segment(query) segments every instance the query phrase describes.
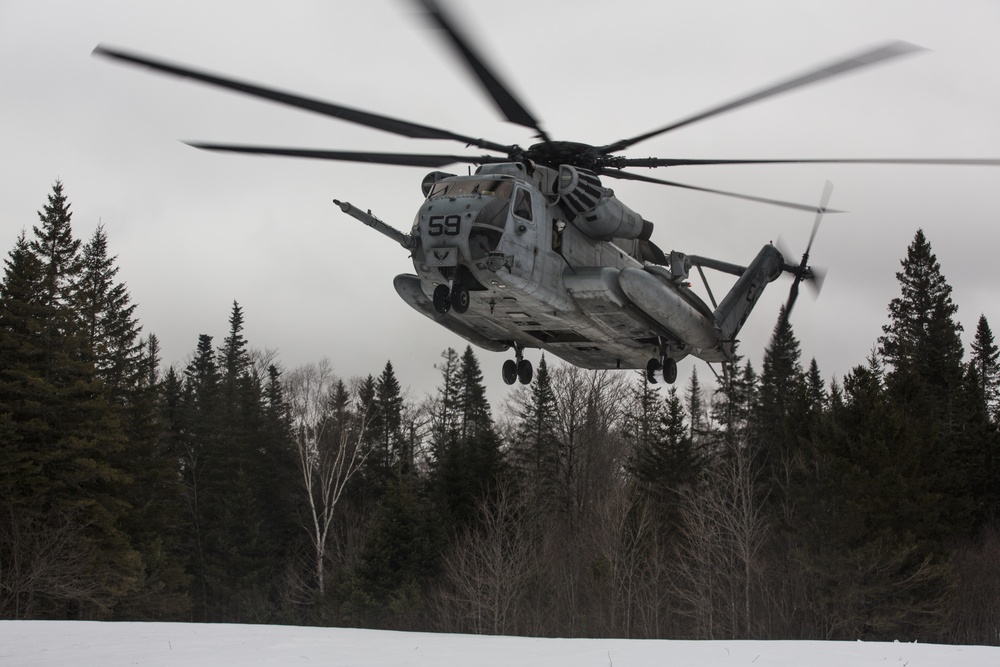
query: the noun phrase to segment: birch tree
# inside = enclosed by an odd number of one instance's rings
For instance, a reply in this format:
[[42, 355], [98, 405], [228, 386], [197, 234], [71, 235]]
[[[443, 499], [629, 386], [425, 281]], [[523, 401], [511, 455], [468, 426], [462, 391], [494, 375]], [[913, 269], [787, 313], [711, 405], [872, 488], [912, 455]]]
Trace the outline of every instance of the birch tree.
[[305, 526], [314, 549], [316, 587], [320, 595], [326, 593], [325, 564], [330, 546], [332, 521], [338, 504], [349, 482], [362, 466], [372, 450], [372, 444], [364, 439], [365, 426], [370, 418], [367, 407], [359, 404], [343, 382], [336, 377], [328, 359], [308, 364], [289, 373], [285, 381], [286, 394], [292, 418], [294, 442], [298, 456], [300, 474], [309, 512]]

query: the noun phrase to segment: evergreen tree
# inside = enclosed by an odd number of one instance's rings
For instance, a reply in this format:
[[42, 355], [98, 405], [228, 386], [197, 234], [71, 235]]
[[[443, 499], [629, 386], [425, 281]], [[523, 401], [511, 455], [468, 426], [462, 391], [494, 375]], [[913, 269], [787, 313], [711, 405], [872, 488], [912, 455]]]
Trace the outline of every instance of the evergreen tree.
[[985, 315], [980, 314], [974, 340], [972, 344], [972, 356], [970, 364], [975, 373], [976, 382], [986, 414], [991, 418], [994, 424], [1000, 422], [1000, 348], [995, 344], [993, 335]]
[[692, 366], [691, 378], [685, 396], [685, 402], [690, 423], [690, 440], [694, 443], [704, 440], [708, 434], [709, 426], [703, 400], [702, 389], [697, 374], [697, 367]]
[[1000, 513], [1000, 354], [985, 316], [981, 314], [971, 349], [972, 353], [967, 372], [967, 389], [972, 401], [967, 427], [971, 451], [968, 460], [969, 468], [966, 473], [974, 489], [975, 499], [975, 520], [978, 525], [996, 521]]
[[[0, 484], [7, 517], [24, 525], [59, 527], [67, 537], [65, 557], [73, 561], [74, 581], [56, 581], [37, 576], [19, 606], [33, 615], [60, 618], [106, 614], [118, 600], [135, 586], [139, 567], [138, 558], [119, 526], [128, 508], [122, 490], [131, 481], [115, 461], [126, 443], [118, 415], [105, 398], [80, 334], [74, 300], [79, 269], [79, 242], [73, 238], [68, 204], [57, 181], [31, 243], [22, 234], [8, 259], [0, 296], [0, 427], [3, 433]], [[34, 555], [8, 553], [3, 556], [31, 560]]]
[[415, 474], [401, 468], [398, 475], [391, 479], [375, 513], [358, 560], [341, 588], [340, 595], [344, 600], [341, 611], [346, 622], [360, 627], [410, 630], [423, 629], [416, 622], [425, 612], [427, 592], [438, 573], [440, 553], [445, 546], [444, 525], [436, 514], [435, 504], [425, 495], [423, 486]]
[[361, 387], [361, 402], [369, 407], [367, 419], [368, 438], [372, 445], [372, 452], [366, 460], [363, 475], [364, 483], [369, 487], [368, 492], [380, 494], [403, 456], [405, 445], [402, 429], [403, 400], [399, 383], [395, 375], [391, 361], [387, 361], [380, 376], [376, 379], [368, 377]]
[[[140, 345], [140, 353], [135, 365], [135, 385], [128, 388], [128, 396], [122, 414], [128, 445], [120, 457], [122, 467], [128, 471], [133, 480], [125, 496], [131, 508], [121, 524], [142, 559], [142, 573], [137, 590], [115, 609], [116, 618], [124, 620], [184, 620], [190, 618], [190, 579], [187, 574], [188, 554], [184, 548], [182, 527], [186, 519], [181, 486], [178, 476], [178, 457], [170, 437], [164, 387], [159, 375], [160, 354], [157, 337], [151, 333]], [[179, 386], [171, 389], [178, 397]]]
[[115, 262], [116, 257], [108, 257], [108, 238], [103, 226], [99, 226], [83, 249], [81, 274], [76, 296], [77, 310], [81, 319], [82, 331], [89, 354], [98, 376], [102, 380], [110, 400], [119, 405], [125, 405], [130, 392], [138, 385], [139, 361], [141, 343], [139, 339], [140, 327], [134, 315], [136, 304], [132, 303], [125, 285], [114, 281], [119, 270]]
[[826, 407], [828, 399], [828, 395], [816, 359], [811, 359], [809, 367], [805, 377], [806, 387], [806, 398], [809, 414], [814, 416], [822, 412]]
[[[213, 592], [210, 587], [210, 575], [212, 551], [208, 537], [220, 512], [220, 501], [211, 479], [215, 462], [213, 458], [218, 450], [219, 388], [220, 378], [211, 336], [200, 334], [195, 355], [184, 371], [184, 379], [174, 427], [179, 454], [185, 499], [189, 516], [186, 546], [191, 556], [192, 596], [196, 621], [212, 620]], [[168, 375], [168, 390], [171, 381]]]
[[560, 459], [560, 444], [556, 429], [556, 402], [547, 361], [542, 354], [534, 380], [529, 389], [528, 400], [521, 408], [518, 414], [514, 440], [511, 444], [514, 460], [522, 480], [522, 487], [529, 496], [542, 504], [553, 502], [553, 488], [559, 475]]
[[924, 469], [909, 445], [917, 434], [887, 389], [884, 370], [874, 354], [867, 365], [855, 368], [844, 380], [843, 403], [820, 422], [814, 436], [803, 446], [793, 465], [788, 508], [792, 515], [790, 544], [796, 561], [805, 565], [802, 584], [807, 588], [802, 612], [814, 614], [815, 630], [840, 639], [872, 639], [935, 637], [947, 611], [945, 602], [951, 584], [946, 556], [939, 547], [944, 500], [936, 488], [938, 472]]
[[915, 391], [927, 385], [940, 387], [947, 393], [946, 386], [954, 386], [961, 378], [960, 366], [962, 350], [959, 334], [963, 328], [953, 320], [958, 308], [951, 299], [952, 289], [941, 272], [939, 264], [922, 230], [918, 230], [901, 263], [903, 270], [895, 275], [901, 286], [901, 294], [889, 303], [889, 323], [883, 326], [884, 335], [879, 338], [880, 352], [891, 368], [888, 378], [901, 391], [907, 383]]
[[900, 283], [901, 294], [889, 303], [889, 323], [883, 326], [879, 351], [890, 368], [886, 374], [886, 387], [891, 400], [914, 431], [908, 443], [910, 450], [909, 457], [921, 465], [913, 474], [919, 477], [932, 475], [935, 481], [934, 492], [942, 497], [934, 539], [961, 533], [971, 517], [970, 512], [975, 505], [970, 476], [980, 465], [981, 449], [966, 426], [975, 402], [969, 393], [962, 361], [961, 326], [954, 318], [958, 310], [951, 297], [952, 289], [941, 272], [940, 266], [922, 230], [918, 230], [896, 275]]
[[42, 303], [52, 310], [53, 319], [47, 336], [77, 334], [76, 314], [73, 310], [82, 264], [80, 253], [81, 241], [74, 237], [71, 226], [72, 212], [60, 181], [56, 181], [46, 206], [38, 213], [41, 226], [33, 226], [34, 236], [29, 245], [31, 251], [42, 263], [42, 277], [39, 296]]
[[475, 514], [477, 501], [492, 492], [503, 472], [504, 466], [499, 437], [495, 429], [478, 361], [469, 345], [460, 359], [451, 348], [444, 353], [445, 362], [442, 368], [442, 380], [434, 422], [432, 447], [434, 484], [445, 515], [458, 524], [470, 523]]
[[714, 394], [711, 407], [711, 413], [714, 426], [713, 438], [729, 448], [748, 439], [751, 419], [756, 406], [758, 377], [749, 361], [741, 368], [739, 364], [741, 357], [735, 354], [734, 362], [723, 365], [722, 382]]
[[769, 344], [765, 351], [757, 397], [757, 408], [752, 420], [754, 437], [757, 445], [765, 455], [762, 462], [767, 472], [764, 477], [764, 482], [772, 486], [772, 492], [787, 482], [781, 473], [788, 458], [795, 449], [800, 437], [804, 435], [801, 417], [806, 399], [805, 378], [800, 365], [800, 349], [785, 311], [782, 307]]
[[700, 460], [695, 450], [692, 432], [685, 419], [685, 407], [675, 387], [669, 387], [666, 399], [661, 399], [656, 391], [647, 382], [642, 382], [636, 402], [640, 405], [650, 401], [643, 411], [649, 422], [644, 436], [636, 439], [632, 454], [626, 464], [628, 470], [654, 502], [665, 528], [672, 529], [678, 525], [678, 500], [683, 488], [696, 483], [701, 467]]

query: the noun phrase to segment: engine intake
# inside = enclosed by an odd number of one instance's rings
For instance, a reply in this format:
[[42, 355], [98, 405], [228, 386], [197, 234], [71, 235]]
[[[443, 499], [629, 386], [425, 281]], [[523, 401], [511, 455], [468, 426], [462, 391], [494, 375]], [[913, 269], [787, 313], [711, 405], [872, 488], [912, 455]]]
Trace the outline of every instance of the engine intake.
[[560, 165], [556, 189], [559, 200], [568, 214], [572, 216], [570, 222], [586, 235], [599, 240], [610, 240], [614, 238], [649, 240], [654, 226], [615, 198], [613, 191], [602, 186], [599, 177], [594, 172], [569, 165]]

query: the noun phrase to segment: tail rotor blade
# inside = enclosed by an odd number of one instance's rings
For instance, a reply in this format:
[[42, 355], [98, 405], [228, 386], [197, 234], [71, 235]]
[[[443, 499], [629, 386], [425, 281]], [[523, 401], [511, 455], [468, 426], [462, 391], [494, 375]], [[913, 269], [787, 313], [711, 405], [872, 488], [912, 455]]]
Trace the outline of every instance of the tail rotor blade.
[[824, 186], [819, 207], [817, 208], [816, 215], [810, 236], [805, 253], [808, 256], [822, 219], [827, 210], [827, 206], [832, 195], [833, 185], [831, 181], [827, 180]]
[[818, 297], [820, 293], [827, 274], [827, 269], [820, 267], [809, 267], [812, 274], [812, 279], [807, 282], [807, 283], [813, 291], [814, 297]]
[[[814, 268], [809, 265], [809, 259], [812, 245], [815, 239], [821, 222], [832, 194], [833, 186], [830, 181], [826, 181], [821, 197], [819, 205], [816, 209], [816, 215], [805, 251], [798, 266], [785, 265], [785, 270], [794, 274], [793, 280], [785, 309], [785, 317], [789, 318], [798, 296], [800, 283], [806, 282], [813, 291], [815, 296], [818, 296], [825, 278], [826, 270], [818, 267]], [[786, 251], [781, 248], [779, 238], [779, 251], [783, 256], [787, 257]]]

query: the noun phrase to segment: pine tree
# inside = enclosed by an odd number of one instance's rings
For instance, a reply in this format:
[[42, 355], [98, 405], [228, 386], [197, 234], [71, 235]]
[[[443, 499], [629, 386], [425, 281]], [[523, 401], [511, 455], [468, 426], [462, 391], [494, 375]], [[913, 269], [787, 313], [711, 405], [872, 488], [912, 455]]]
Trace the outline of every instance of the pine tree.
[[969, 363], [975, 373], [976, 382], [978, 387], [986, 414], [991, 418], [994, 424], [1000, 422], [1000, 348], [995, 344], [993, 335], [985, 315], [981, 314], [978, 322], [974, 340], [972, 344], [972, 357]]
[[958, 308], [951, 299], [952, 289], [941, 272], [939, 264], [922, 230], [918, 230], [901, 263], [903, 270], [895, 275], [901, 286], [901, 294], [889, 303], [889, 323], [883, 326], [884, 335], [879, 338], [880, 352], [892, 369], [889, 374], [890, 381], [899, 384], [914, 382], [940, 386], [944, 383], [958, 382], [962, 350], [959, 334], [963, 328], [953, 320]]
[[461, 358], [450, 348], [443, 354], [442, 379], [433, 426], [432, 447], [434, 484], [445, 515], [458, 524], [469, 523], [474, 516], [477, 501], [492, 492], [505, 469], [499, 437], [495, 429], [478, 361], [469, 345]]
[[[74, 306], [79, 269], [79, 241], [73, 239], [69, 206], [57, 181], [30, 243], [23, 233], [9, 257], [0, 296], [0, 411], [4, 440], [2, 444], [0, 486], [9, 518], [33, 526], [60, 526], [72, 536], [64, 553], [80, 576], [70, 577], [75, 581], [56, 581], [36, 576], [21, 605], [30, 614], [49, 617], [88, 616], [108, 613], [115, 603], [135, 586], [139, 559], [118, 525], [128, 508], [122, 496], [130, 479], [115, 463], [126, 442], [118, 415], [107, 401], [87, 355]], [[20, 559], [32, 560], [32, 554], [18, 554]]]
[[534, 380], [530, 387], [527, 400], [518, 413], [514, 441], [511, 445], [515, 463], [522, 477], [522, 487], [529, 496], [542, 504], [553, 502], [553, 487], [559, 474], [560, 444], [556, 431], [556, 402], [547, 361], [542, 354]]
[[77, 282], [82, 269], [80, 253], [81, 241], [74, 238], [71, 225], [72, 213], [60, 181], [56, 181], [48, 198], [48, 204], [38, 213], [41, 225], [33, 227], [34, 237], [29, 245], [31, 252], [42, 262], [42, 279], [40, 289], [40, 299], [46, 307], [53, 309], [53, 315], [59, 318], [53, 321], [51, 329], [46, 335], [77, 335], [76, 316], [72, 309], [78, 286]]
[[936, 488], [939, 471], [924, 469], [910, 448], [917, 433], [887, 388], [885, 371], [874, 353], [866, 366], [856, 367], [844, 380], [843, 399], [831, 399], [834, 407], [796, 457], [788, 496], [794, 561], [805, 566], [801, 576], [808, 604], [802, 606], [815, 616], [816, 629], [841, 639], [872, 639], [935, 637], [947, 611], [945, 603], [951, 585], [946, 555], [940, 547], [944, 500]]
[[103, 226], [99, 226], [83, 249], [82, 268], [75, 301], [77, 311], [81, 318], [82, 331], [90, 357], [111, 401], [124, 406], [131, 390], [137, 386], [141, 343], [139, 339], [140, 326], [134, 315], [136, 304], [132, 303], [125, 284], [114, 281], [119, 270], [115, 262], [116, 257], [108, 257], [108, 238]]
[[182, 527], [186, 520], [181, 484], [178, 478], [178, 459], [169, 432], [165, 401], [165, 389], [159, 373], [160, 356], [158, 339], [151, 333], [140, 345], [140, 352], [135, 364], [135, 385], [128, 388], [128, 395], [122, 413], [128, 444], [120, 458], [122, 467], [128, 471], [133, 480], [125, 497], [131, 508], [122, 522], [123, 529], [142, 558], [142, 573], [138, 589], [115, 609], [115, 618], [123, 620], [184, 620], [190, 618], [190, 578], [187, 574], [188, 554], [184, 548]]
[[897, 275], [902, 293], [889, 303], [889, 323], [883, 326], [883, 335], [879, 339], [879, 351], [889, 368], [886, 374], [886, 386], [889, 396], [914, 431], [909, 443], [910, 457], [921, 465], [914, 473], [918, 477], [933, 475], [935, 482], [931, 491], [941, 497], [938, 514], [940, 518], [934, 533], [935, 540], [962, 532], [970, 518], [974, 494], [969, 487], [969, 473], [978, 468], [981, 450], [966, 427], [974, 401], [968, 391], [962, 359], [961, 326], [954, 318], [958, 310], [951, 297], [952, 289], [941, 272], [940, 266], [922, 230], [918, 230], [901, 263], [902, 269]]
[[[186, 546], [191, 555], [192, 595], [195, 618], [203, 621], [213, 619], [213, 593], [210, 580], [212, 550], [209, 541], [209, 535], [220, 512], [220, 500], [212, 481], [215, 454], [218, 450], [219, 390], [220, 378], [211, 336], [201, 333], [198, 340], [195, 356], [185, 369], [181, 395], [174, 424], [186, 504], [189, 516]], [[168, 375], [168, 391], [171, 382]]]
[[702, 389], [697, 374], [697, 367], [692, 366], [691, 376], [685, 396], [685, 403], [690, 423], [690, 440], [694, 443], [704, 440], [709, 431], [703, 399]]
[[399, 383], [395, 375], [391, 361], [387, 361], [380, 376], [376, 379], [369, 377], [362, 387], [362, 401], [369, 405], [368, 429], [373, 451], [366, 461], [363, 475], [370, 492], [380, 494], [403, 456], [405, 446], [402, 431], [403, 400]]
[[739, 364], [741, 357], [737, 354], [732, 363], [728, 363], [723, 366], [722, 382], [714, 394], [711, 406], [711, 414], [714, 425], [713, 439], [719, 441], [728, 448], [746, 440], [749, 436], [750, 422], [757, 403], [757, 375], [749, 361], [741, 368]]
[[805, 377], [806, 385], [806, 397], [809, 414], [814, 416], [820, 413], [827, 407], [828, 396], [817, 361], [813, 358], [811, 359], [809, 367]]
[[762, 462], [767, 472], [764, 478], [765, 483], [772, 485], [772, 492], [786, 482], [781, 472], [787, 459], [795, 449], [800, 437], [804, 435], [801, 417], [806, 399], [805, 378], [801, 368], [799, 343], [795, 337], [789, 320], [782, 306], [770, 343], [765, 352], [757, 396], [757, 408], [752, 420], [752, 428], [756, 444], [764, 454]]
[[971, 348], [972, 353], [967, 372], [967, 390], [972, 400], [967, 427], [971, 450], [967, 459], [969, 467], [965, 473], [975, 491], [975, 523], [980, 526], [1000, 516], [1000, 350], [994, 342], [993, 335], [985, 316], [981, 315], [978, 322], [975, 336]]
[[633, 451], [626, 465], [630, 473], [653, 500], [664, 525], [669, 528], [675, 528], [678, 522], [678, 499], [683, 488], [696, 483], [701, 467], [693, 442], [692, 432], [685, 418], [685, 408], [676, 387], [670, 387], [664, 401], [648, 383], [642, 381], [637, 403], [644, 404], [643, 395], [648, 393], [649, 405], [642, 409], [649, 422], [644, 436], [636, 439]]

